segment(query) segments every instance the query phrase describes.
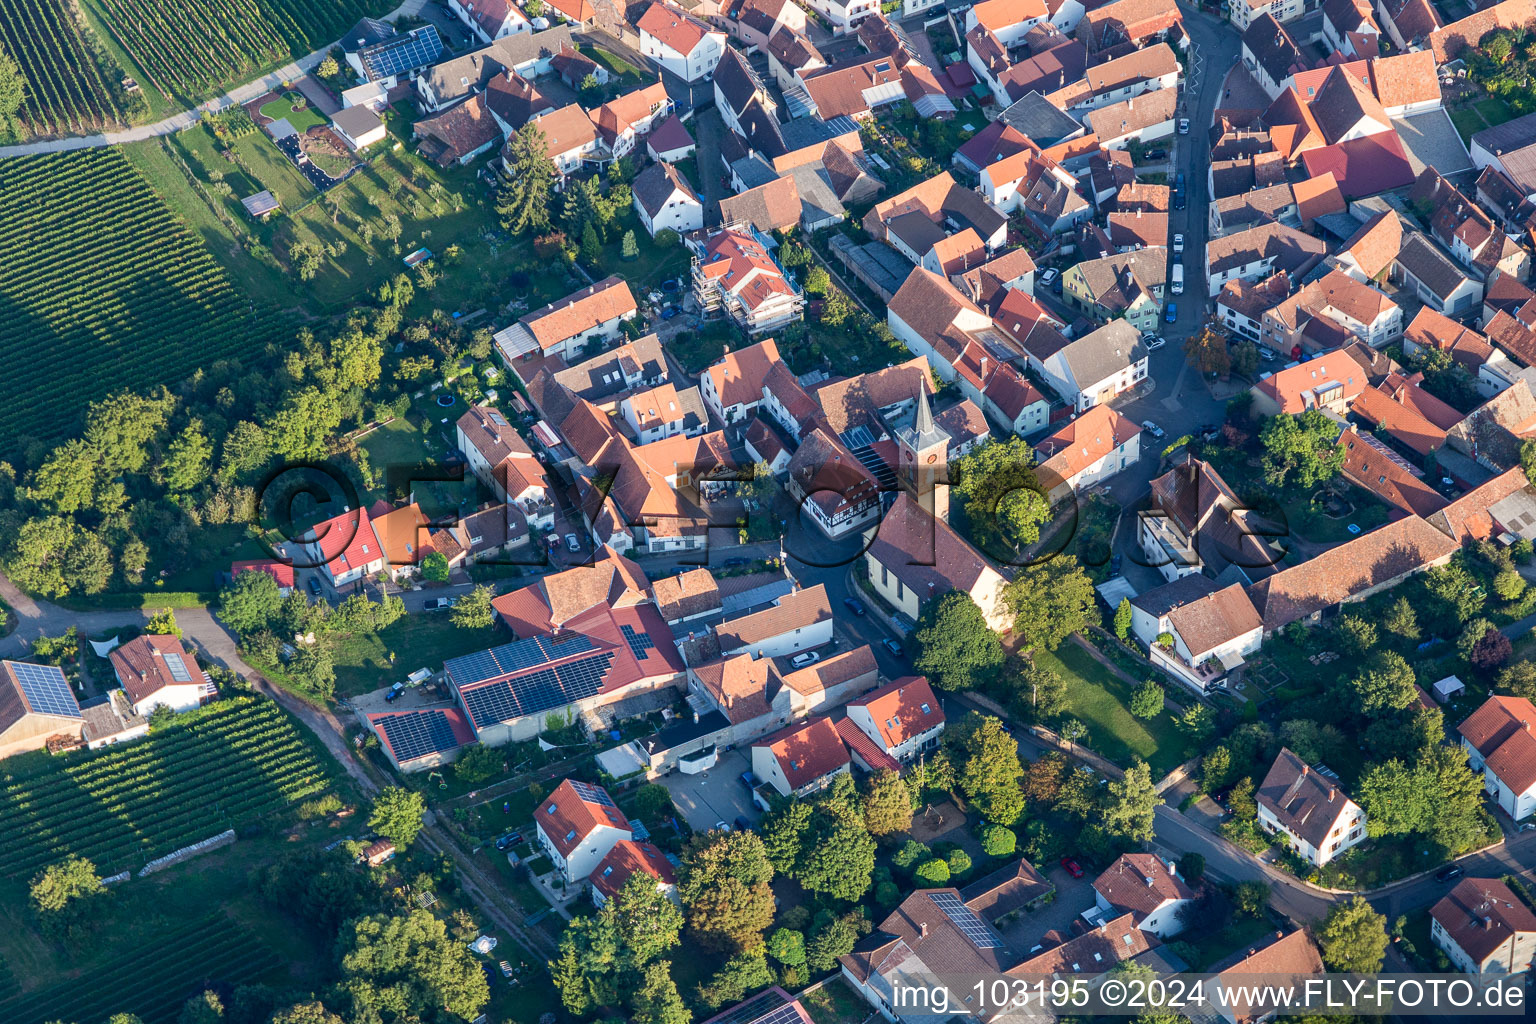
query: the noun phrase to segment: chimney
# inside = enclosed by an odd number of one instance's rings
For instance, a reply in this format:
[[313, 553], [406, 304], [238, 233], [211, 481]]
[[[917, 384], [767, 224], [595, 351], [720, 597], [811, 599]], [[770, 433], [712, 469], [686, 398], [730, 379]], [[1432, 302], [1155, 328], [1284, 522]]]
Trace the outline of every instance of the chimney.
[[1330, 786], [1328, 793], [1328, 801], [1330, 804], [1334, 801], [1336, 793], [1336, 789]]
[[1482, 919], [1484, 930], [1492, 930], [1493, 924], [1492, 917], [1485, 915]]
[[928, 933], [928, 926], [927, 922], [920, 922], [920, 937], [926, 937]]
[[988, 359], [986, 356], [982, 356], [980, 362], [980, 375], [982, 383], [985, 384], [987, 373]]

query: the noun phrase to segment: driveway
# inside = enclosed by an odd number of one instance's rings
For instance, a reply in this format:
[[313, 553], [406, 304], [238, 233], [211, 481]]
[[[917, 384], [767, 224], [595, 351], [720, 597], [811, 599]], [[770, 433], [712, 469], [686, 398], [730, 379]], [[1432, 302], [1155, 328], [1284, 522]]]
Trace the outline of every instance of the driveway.
[[1001, 930], [1011, 948], [1028, 950], [1041, 943], [1046, 932], [1054, 930], [1064, 936], [1071, 937], [1073, 922], [1085, 911], [1095, 904], [1095, 896], [1091, 888], [1092, 876], [1088, 874], [1077, 880], [1059, 865], [1045, 874], [1057, 890], [1053, 901], [1034, 911], [1026, 911]]
[[740, 815], [756, 825], [763, 813], [751, 804], [748, 792], [740, 781], [740, 775], [750, 770], [750, 761], [746, 751], [738, 749], [721, 754], [715, 767], [696, 775], [686, 775], [680, 772], [672, 772], [658, 780], [671, 794], [675, 805], [695, 831], [708, 831], [718, 822], [732, 823]]

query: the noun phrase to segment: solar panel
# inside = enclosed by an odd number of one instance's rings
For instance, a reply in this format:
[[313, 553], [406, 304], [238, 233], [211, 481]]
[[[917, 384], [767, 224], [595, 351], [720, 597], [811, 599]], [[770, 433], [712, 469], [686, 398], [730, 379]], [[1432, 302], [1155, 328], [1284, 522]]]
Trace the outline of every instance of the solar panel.
[[192, 678], [182, 655], [178, 653], [164, 653], [163, 658], [173, 680], [177, 682], [190, 682]]
[[788, 1005], [783, 995], [779, 991], [770, 990], [743, 1002], [712, 1019], [708, 1024], [754, 1024], [763, 1017]]
[[83, 718], [78, 704], [61, 669], [55, 667], [22, 662], [8, 662], [20, 686], [28, 707], [36, 713], [72, 718]]
[[436, 62], [443, 52], [442, 44], [435, 27], [429, 25], [413, 31], [406, 36], [394, 38], [365, 49], [360, 56], [372, 79], [391, 77]]
[[477, 728], [547, 711], [597, 694], [615, 656], [611, 650], [588, 657], [527, 673], [506, 680], [465, 688], [461, 682], [460, 695]]
[[637, 662], [645, 660], [648, 651], [655, 649], [656, 645], [647, 632], [639, 631], [629, 624], [620, 624], [620, 630]]
[[378, 720], [378, 726], [385, 736], [398, 761], [403, 763], [429, 754], [445, 752], [458, 746], [448, 715], [443, 710], [424, 710], [391, 715]]
[[466, 655], [446, 660], [445, 669], [459, 687], [463, 687], [541, 666], [560, 659], [595, 650], [597, 645], [589, 638], [580, 634], [570, 634], [558, 638], [540, 635]]
[[611, 807], [616, 806], [607, 792], [600, 788], [581, 781], [571, 780], [572, 787], [583, 800], [589, 802]]
[[801, 1020], [800, 1013], [795, 1004], [791, 1002], [775, 1009], [763, 1016], [756, 1019], [752, 1024], [798, 1024]]
[[968, 908], [954, 893], [929, 893], [930, 899], [962, 932], [977, 948], [996, 948], [1002, 946], [1001, 942], [970, 908]]

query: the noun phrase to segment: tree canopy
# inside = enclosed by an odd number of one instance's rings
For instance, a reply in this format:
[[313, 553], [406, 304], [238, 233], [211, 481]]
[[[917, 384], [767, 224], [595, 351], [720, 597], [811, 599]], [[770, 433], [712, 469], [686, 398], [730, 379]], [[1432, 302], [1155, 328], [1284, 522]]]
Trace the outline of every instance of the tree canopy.
[[497, 195], [495, 207], [504, 228], [516, 234], [545, 229], [550, 223], [549, 213], [557, 171], [547, 152], [547, 138], [534, 121], [529, 121], [508, 139], [505, 155], [508, 172]]
[[1316, 933], [1324, 963], [1334, 971], [1371, 974], [1380, 970], [1388, 942], [1385, 918], [1376, 912], [1363, 897], [1356, 895], [1348, 902], [1335, 905]]
[[379, 791], [373, 802], [373, 809], [368, 821], [369, 827], [379, 834], [393, 841], [398, 849], [403, 850], [413, 842], [422, 829], [422, 819], [426, 809], [424, 798], [419, 792], [410, 791], [398, 786], [392, 786]]
[[1074, 557], [1057, 555], [1024, 567], [1007, 587], [1005, 597], [1015, 616], [1014, 628], [1024, 648], [1053, 650], [1070, 635], [1098, 621], [1093, 584]]
[[1309, 409], [1299, 414], [1279, 414], [1267, 421], [1260, 433], [1265, 479], [1270, 485], [1279, 486], [1291, 483], [1308, 488], [1331, 479], [1342, 470], [1345, 453], [1344, 448], [1336, 443], [1339, 429], [1335, 422], [1318, 409]]
[[373, 914], [354, 920], [342, 936], [341, 980], [337, 986], [350, 1006], [352, 1018], [359, 1021], [378, 1020], [383, 1012], [398, 1020], [410, 1014], [432, 1024], [458, 1024], [475, 1018], [490, 1000], [486, 975], [466, 946], [448, 936], [446, 924], [429, 911], [418, 909], [402, 915]]
[[1164, 802], [1162, 797], [1157, 794], [1150, 767], [1146, 762], [1138, 759], [1126, 770], [1123, 779], [1109, 781], [1108, 800], [1103, 813], [1103, 825], [1110, 835], [1138, 841], [1147, 841], [1152, 839], [1156, 807]]
[[1034, 454], [1029, 444], [1019, 437], [1011, 437], [1005, 441], [988, 441], [953, 463], [956, 493], [964, 500], [964, 511], [982, 548], [1004, 554], [1020, 551], [1039, 540], [1041, 525], [1050, 518], [1050, 505], [1034, 470]]
[[752, 831], [711, 832], [695, 836], [684, 853], [678, 891], [685, 909], [688, 926], [705, 947], [720, 950], [741, 950], [758, 942], [774, 917], [774, 898], [770, 883], [774, 873], [762, 840]]
[[1004, 662], [1004, 652], [1000, 639], [987, 624], [980, 609], [967, 592], [955, 590], [927, 602], [922, 609], [913, 638], [918, 647], [913, 666], [944, 690], [968, 690], [980, 688], [992, 680]]
[[1016, 823], [1024, 809], [1024, 798], [1020, 783], [1024, 770], [1019, 759], [1017, 742], [1005, 732], [1000, 719], [972, 712], [945, 732], [944, 741], [956, 766], [956, 778], [961, 791], [987, 821], [1007, 826]]

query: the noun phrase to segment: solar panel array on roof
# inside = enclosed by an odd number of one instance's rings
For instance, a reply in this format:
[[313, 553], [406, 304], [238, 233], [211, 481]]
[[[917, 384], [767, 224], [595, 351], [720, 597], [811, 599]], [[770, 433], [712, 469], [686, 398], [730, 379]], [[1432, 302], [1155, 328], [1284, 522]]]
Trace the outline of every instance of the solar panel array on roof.
[[708, 1024], [754, 1024], [763, 1018], [790, 1005], [781, 992], [771, 989], [748, 1000], [712, 1019]]
[[463, 687], [543, 665], [558, 659], [595, 650], [596, 646], [589, 637], [572, 633], [558, 638], [540, 635], [445, 661], [445, 669], [456, 685]]
[[610, 807], [616, 806], [607, 792], [599, 787], [581, 781], [571, 780], [572, 787], [584, 801]]
[[445, 752], [459, 746], [447, 713], [440, 709], [395, 713], [375, 720], [376, 726], [384, 735], [397, 761], [404, 763], [429, 754]]
[[656, 649], [656, 645], [647, 632], [637, 630], [629, 624], [620, 624], [620, 630], [630, 649], [637, 661], [644, 661], [648, 651]]
[[412, 31], [404, 36], [393, 38], [364, 49], [359, 55], [371, 80], [394, 76], [437, 62], [443, 54], [443, 46], [434, 26], [429, 25]]
[[460, 695], [477, 728], [547, 711], [597, 694], [614, 657], [613, 651], [606, 651], [592, 656], [518, 676], [512, 679], [464, 688], [461, 683]]
[[1002, 943], [980, 918], [953, 893], [931, 892], [929, 896], [930, 900], [943, 911], [946, 915], [977, 948], [999, 948]]
[[753, 1022], [753, 1024], [799, 1024], [801, 1017], [798, 1008], [791, 1002], [777, 1008]]
[[192, 678], [182, 655], [178, 653], [164, 653], [163, 657], [172, 678], [175, 682], [190, 682]]
[[61, 669], [56, 667], [20, 662], [10, 662], [11, 667], [16, 676], [27, 704], [32, 712], [70, 718], [83, 718], [78, 704]]

